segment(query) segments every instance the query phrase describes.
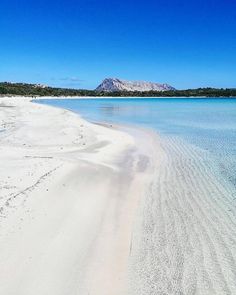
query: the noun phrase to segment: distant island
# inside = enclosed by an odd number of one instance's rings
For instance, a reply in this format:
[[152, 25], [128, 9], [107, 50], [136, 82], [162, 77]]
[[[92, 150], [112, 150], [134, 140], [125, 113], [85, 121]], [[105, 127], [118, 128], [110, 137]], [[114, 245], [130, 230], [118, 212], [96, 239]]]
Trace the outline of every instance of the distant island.
[[73, 97], [80, 96], [84, 97], [88, 96], [93, 97], [236, 97], [236, 88], [200, 88], [194, 89], [178, 90], [167, 84], [154, 83], [150, 82], [134, 81], [134, 82], [122, 80], [115, 78], [107, 78], [94, 90], [78, 89], [62, 88], [50, 87], [46, 85], [38, 84], [4, 82], [0, 82], [0, 96], [28, 96], [35, 97], [54, 96]]
[[141, 92], [158, 91], [156, 92], [171, 91], [176, 90], [175, 88], [167, 84], [163, 84], [150, 82], [142, 81], [129, 81], [123, 80], [116, 78], [106, 78], [95, 90], [99, 92], [121, 92], [125, 91], [132, 92]]

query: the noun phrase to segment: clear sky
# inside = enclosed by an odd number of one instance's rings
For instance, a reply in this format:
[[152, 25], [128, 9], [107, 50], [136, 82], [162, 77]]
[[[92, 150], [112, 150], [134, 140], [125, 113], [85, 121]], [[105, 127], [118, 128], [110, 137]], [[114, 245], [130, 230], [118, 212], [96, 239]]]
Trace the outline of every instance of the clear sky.
[[146, 0], [139, 1], [123, 0], [115, 1], [95, 0], [0, 0], [0, 81], [4, 81], [42, 83], [55, 86], [78, 88], [94, 88], [104, 77], [117, 77], [130, 80], [142, 80], [168, 83], [179, 89], [208, 86], [215, 87], [236, 87], [236, 0], [158, 0], [154, 1]]

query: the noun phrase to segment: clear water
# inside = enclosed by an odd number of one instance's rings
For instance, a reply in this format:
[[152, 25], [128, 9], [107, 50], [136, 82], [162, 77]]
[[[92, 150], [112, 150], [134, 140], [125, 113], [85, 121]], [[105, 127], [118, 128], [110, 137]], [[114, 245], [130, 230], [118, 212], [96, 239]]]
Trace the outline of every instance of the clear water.
[[209, 99], [191, 98], [163, 98], [159, 99], [153, 98], [138, 99], [130, 98], [123, 98], [119, 99], [92, 99], [74, 100], [42, 100], [41, 103], [48, 104], [68, 109], [78, 113], [88, 120], [94, 122], [103, 122], [140, 125], [155, 129], [160, 134], [164, 136], [180, 138], [186, 142], [196, 146], [206, 152], [214, 165], [217, 163], [220, 173], [232, 183], [236, 188], [236, 99], [221, 99], [213, 98]]

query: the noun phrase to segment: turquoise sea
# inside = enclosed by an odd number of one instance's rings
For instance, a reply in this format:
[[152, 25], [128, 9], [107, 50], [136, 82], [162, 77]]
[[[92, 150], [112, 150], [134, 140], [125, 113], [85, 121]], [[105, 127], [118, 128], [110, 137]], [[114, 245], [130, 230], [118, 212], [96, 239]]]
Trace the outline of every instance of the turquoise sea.
[[120, 98], [118, 99], [91, 99], [43, 100], [39, 102], [68, 109], [78, 113], [86, 119], [92, 122], [103, 122], [123, 124], [131, 124], [137, 126], [142, 126], [154, 129], [161, 135], [170, 138], [177, 138], [196, 146], [207, 152], [208, 158], [214, 165], [214, 169], [219, 169], [220, 174], [226, 179], [236, 188], [236, 99], [202, 98], [163, 98], [159, 99], [155, 98]]

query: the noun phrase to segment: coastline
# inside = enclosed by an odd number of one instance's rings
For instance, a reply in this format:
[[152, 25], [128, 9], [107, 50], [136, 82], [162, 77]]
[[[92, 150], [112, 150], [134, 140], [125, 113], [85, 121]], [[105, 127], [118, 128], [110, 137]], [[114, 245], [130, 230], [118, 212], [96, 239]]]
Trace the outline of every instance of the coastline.
[[[1, 213], [0, 234], [0, 260], [4, 266], [0, 271], [0, 293], [17, 295], [46, 294], [54, 295], [74, 294], [115, 295], [126, 294], [130, 295], [175, 294], [227, 295], [236, 293], [236, 235], [235, 194], [215, 173], [208, 156], [204, 151], [174, 137], [159, 137], [156, 133], [146, 129], [115, 125], [111, 128], [105, 124], [92, 124], [82, 119], [78, 115], [64, 109], [32, 103], [28, 100], [9, 99], [4, 101], [0, 100], [1, 125], [5, 131], [1, 132], [0, 156], [2, 165], [0, 169], [1, 189], [11, 199], [1, 198], [5, 206]], [[6, 107], [15, 105], [15, 109]], [[23, 178], [19, 180], [19, 171]]]
[[130, 96], [132, 97], [124, 96], [125, 97], [119, 96], [40, 96], [18, 96], [12, 95], [14, 96], [0, 96], [0, 99], [6, 99], [4, 98], [13, 99], [23, 99], [35, 101], [39, 100], [56, 99], [54, 100], [61, 99], [110, 99], [125, 99], [129, 98], [138, 99], [176, 99], [184, 98], [189, 99], [236, 99], [236, 97], [234, 96], [218, 96], [214, 97], [208, 96], [164, 96], [149, 97], [145, 96], [144, 97], [138, 96]]
[[132, 237], [132, 226], [137, 206], [150, 180], [152, 167], [150, 153], [142, 143], [142, 139], [134, 138], [125, 132], [92, 124], [82, 119], [78, 115], [63, 109], [31, 103], [29, 98], [22, 99], [0, 98], [1, 126], [2, 130], [0, 147], [1, 153], [0, 183], [1, 187], [0, 256], [1, 265], [0, 272], [0, 293], [5, 294], [75, 294], [120, 294], [126, 279], [126, 272]]

